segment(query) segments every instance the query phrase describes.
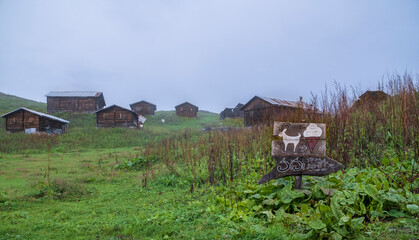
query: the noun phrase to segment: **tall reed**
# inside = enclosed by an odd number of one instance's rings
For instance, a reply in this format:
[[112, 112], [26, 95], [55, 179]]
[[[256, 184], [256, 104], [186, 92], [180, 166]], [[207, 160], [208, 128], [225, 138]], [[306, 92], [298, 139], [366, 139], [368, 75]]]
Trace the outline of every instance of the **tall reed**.
[[[327, 155], [343, 163], [348, 167], [355, 166], [362, 167], [370, 165], [379, 166], [383, 158], [403, 160], [418, 159], [418, 135], [419, 129], [418, 120], [418, 77], [415, 81], [410, 74], [400, 75], [395, 74], [389, 77], [387, 81], [379, 84], [378, 90], [385, 92], [374, 93], [382, 96], [359, 100], [362, 91], [351, 87], [352, 92], [345, 86], [335, 83], [332, 90], [326, 88], [320, 97], [312, 93], [311, 103], [313, 107], [310, 112], [295, 111], [287, 119], [300, 119], [304, 117], [307, 122], [321, 122], [327, 124]], [[147, 147], [148, 153], [160, 156], [171, 171], [175, 172], [176, 165], [180, 163], [186, 165], [192, 176], [194, 184], [208, 183], [212, 185], [229, 183], [233, 181], [239, 176], [253, 172], [258, 172], [262, 175], [271, 169], [274, 162], [270, 159], [272, 136], [272, 126], [256, 126], [250, 129], [234, 129], [230, 131], [211, 131], [205, 134], [199, 134], [188, 131], [163, 140], [160, 144], [151, 144]]]

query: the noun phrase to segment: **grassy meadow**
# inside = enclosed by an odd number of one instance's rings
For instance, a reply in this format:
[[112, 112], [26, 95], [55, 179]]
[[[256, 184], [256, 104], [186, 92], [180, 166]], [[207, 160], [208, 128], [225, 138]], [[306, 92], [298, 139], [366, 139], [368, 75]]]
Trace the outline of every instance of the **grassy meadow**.
[[[325, 122], [327, 126], [327, 155], [345, 164], [346, 169], [324, 177], [303, 176], [303, 190], [293, 190], [293, 177], [288, 177], [257, 185], [257, 180], [272, 169], [275, 163], [271, 158], [272, 126], [243, 128], [243, 119], [219, 120], [218, 114], [200, 111], [196, 119], [177, 117], [173, 111], [161, 111], [148, 118], [142, 130], [118, 128], [98, 130], [95, 126], [95, 116], [63, 113], [56, 115], [70, 121], [68, 134], [53, 136], [0, 133], [0, 239], [348, 239], [418, 239], [419, 198], [418, 161], [418, 80], [408, 75], [395, 75], [379, 87], [392, 96], [373, 108], [351, 109], [356, 97], [351, 98], [348, 90], [337, 85], [334, 90], [325, 91], [320, 97], [313, 96], [312, 102], [323, 113], [305, 117], [310, 122]], [[1, 107], [1, 112], [7, 112], [17, 107], [6, 100]], [[232, 127], [228, 131], [214, 130], [205, 132], [202, 128]]]

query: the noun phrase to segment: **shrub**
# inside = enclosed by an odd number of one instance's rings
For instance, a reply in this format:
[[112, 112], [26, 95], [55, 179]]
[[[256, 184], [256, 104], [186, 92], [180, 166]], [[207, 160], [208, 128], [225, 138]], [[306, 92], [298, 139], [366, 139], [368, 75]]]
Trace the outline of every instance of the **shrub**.
[[60, 179], [55, 179], [50, 183], [45, 182], [41, 180], [37, 185], [38, 190], [35, 191], [35, 193], [31, 194], [30, 197], [38, 198], [49, 197], [56, 199], [65, 199], [78, 198], [82, 197], [91, 193], [86, 188], [84, 185], [74, 183], [66, 180]]

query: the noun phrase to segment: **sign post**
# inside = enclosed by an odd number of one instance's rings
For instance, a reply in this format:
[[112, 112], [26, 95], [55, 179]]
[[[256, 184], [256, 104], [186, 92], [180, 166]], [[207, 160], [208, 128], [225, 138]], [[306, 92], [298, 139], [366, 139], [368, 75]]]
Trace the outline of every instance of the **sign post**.
[[326, 125], [322, 123], [295, 123], [275, 122], [274, 125], [273, 135], [281, 138], [281, 140], [274, 140], [272, 143], [272, 158], [276, 161], [276, 165], [273, 170], [259, 180], [257, 184], [262, 184], [271, 180], [288, 176], [295, 176], [295, 189], [301, 189], [302, 181], [302, 175], [324, 176], [345, 168], [342, 164], [330, 158], [326, 157]]

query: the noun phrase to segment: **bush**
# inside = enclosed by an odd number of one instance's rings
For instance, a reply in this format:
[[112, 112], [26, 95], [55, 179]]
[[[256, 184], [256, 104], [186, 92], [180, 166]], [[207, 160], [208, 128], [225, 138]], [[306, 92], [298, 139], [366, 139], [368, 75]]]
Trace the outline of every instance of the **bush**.
[[115, 168], [125, 170], [132, 170], [139, 171], [144, 169], [148, 167], [152, 164], [156, 163], [160, 160], [159, 159], [157, 156], [153, 155], [149, 155], [144, 157], [142, 156], [140, 156], [131, 160], [129, 160], [126, 162], [120, 164], [116, 164], [115, 167]]
[[50, 183], [42, 181], [38, 183], [38, 190], [34, 193], [30, 195], [30, 197], [39, 198], [47, 197], [51, 197], [54, 199], [59, 199], [78, 198], [82, 197], [91, 193], [86, 188], [84, 185], [74, 183], [66, 180], [60, 179], [55, 179]]

